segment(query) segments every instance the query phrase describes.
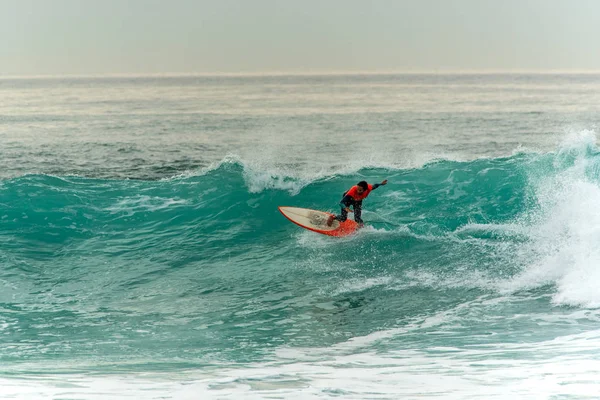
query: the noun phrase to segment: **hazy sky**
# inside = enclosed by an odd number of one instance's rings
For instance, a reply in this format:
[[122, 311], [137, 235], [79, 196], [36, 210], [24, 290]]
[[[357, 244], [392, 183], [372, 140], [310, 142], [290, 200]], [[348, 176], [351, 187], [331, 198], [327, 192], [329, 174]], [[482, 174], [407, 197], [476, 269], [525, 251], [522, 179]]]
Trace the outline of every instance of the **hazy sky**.
[[0, 75], [138, 73], [289, 72], [484, 70], [600, 70], [600, 1], [590, 0], [293, 0], [0, 0]]

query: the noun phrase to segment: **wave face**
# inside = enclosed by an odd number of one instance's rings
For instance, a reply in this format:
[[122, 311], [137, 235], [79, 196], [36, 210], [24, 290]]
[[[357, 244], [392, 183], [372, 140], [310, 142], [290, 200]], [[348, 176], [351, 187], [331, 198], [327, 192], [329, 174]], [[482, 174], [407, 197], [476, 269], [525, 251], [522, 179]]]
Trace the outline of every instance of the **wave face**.
[[[246, 167], [243, 162], [227, 160], [198, 174], [155, 181], [110, 180], [30, 175], [3, 181], [0, 194], [3, 207], [1, 294], [2, 363], [16, 369], [84, 371], [92, 365], [107, 371], [180, 369], [225, 363], [263, 362], [276, 359], [282, 348], [325, 348], [379, 332], [408, 329], [412, 334], [386, 337], [363, 345], [381, 350], [474, 344], [548, 340], [567, 328], [570, 334], [586, 332], [586, 324], [566, 328], [560, 323], [531, 333], [532, 321], [572, 312], [573, 307], [594, 311], [600, 304], [598, 264], [600, 260], [600, 158], [592, 134], [582, 134], [551, 153], [519, 153], [509, 157], [460, 162], [439, 160], [411, 170], [368, 168], [349, 174], [305, 179], [269, 175]], [[320, 236], [289, 223], [276, 210], [282, 204], [335, 211], [341, 193], [358, 180], [378, 181], [385, 178], [391, 183], [374, 191], [365, 202], [364, 218], [369, 226], [355, 236], [339, 239]]]

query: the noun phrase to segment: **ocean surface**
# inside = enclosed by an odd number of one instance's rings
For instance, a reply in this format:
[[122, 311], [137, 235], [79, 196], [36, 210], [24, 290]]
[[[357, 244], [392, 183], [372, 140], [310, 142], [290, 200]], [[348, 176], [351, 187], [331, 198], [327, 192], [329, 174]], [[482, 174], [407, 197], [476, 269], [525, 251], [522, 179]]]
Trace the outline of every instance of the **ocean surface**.
[[[600, 398], [600, 152], [595, 134], [600, 117], [600, 74], [541, 74], [403, 75], [95, 77], [0, 78], [0, 399], [38, 399], [569, 399]], [[365, 230], [343, 239], [322, 236], [290, 224], [276, 209], [282, 204], [337, 212], [341, 194], [361, 179], [374, 183], [385, 179], [390, 183], [374, 191], [364, 203]]]

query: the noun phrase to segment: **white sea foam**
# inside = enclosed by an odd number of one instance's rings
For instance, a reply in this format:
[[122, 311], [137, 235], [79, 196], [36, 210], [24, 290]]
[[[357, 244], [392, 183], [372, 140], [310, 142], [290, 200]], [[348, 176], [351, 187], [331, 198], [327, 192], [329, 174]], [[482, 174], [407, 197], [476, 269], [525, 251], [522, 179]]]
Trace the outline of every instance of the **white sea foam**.
[[[600, 307], [600, 291], [596, 289], [600, 284], [600, 227], [600, 184], [598, 180], [598, 160], [590, 157], [589, 153], [594, 151], [595, 136], [593, 132], [585, 131], [575, 135], [569, 136], [562, 144], [555, 164], [570, 163], [564, 171], [535, 183], [535, 194], [539, 209], [536, 214], [528, 216], [530, 242], [524, 245], [523, 254], [533, 259], [518, 276], [503, 285], [503, 290], [511, 291], [531, 288], [547, 285], [556, 285], [556, 292], [552, 300], [557, 304], [590, 307]], [[575, 156], [574, 162], [564, 158], [569, 156]]]
[[188, 200], [175, 198], [166, 198], [144, 195], [139, 195], [132, 197], [127, 197], [119, 199], [115, 204], [106, 209], [112, 214], [119, 213], [127, 213], [128, 215], [132, 215], [137, 212], [162, 210], [174, 206], [188, 204]]
[[600, 330], [564, 336], [536, 343], [497, 343], [464, 347], [445, 346], [422, 349], [407, 348], [382, 354], [367, 348], [373, 342], [403, 334], [406, 330], [390, 330], [356, 338], [330, 348], [280, 348], [274, 361], [250, 364], [245, 366], [228, 365], [176, 373], [154, 373], [102, 376], [69, 375], [29, 377], [25, 380], [13, 378], [0, 378], [0, 394], [3, 398], [26, 399], [49, 398], [110, 399], [149, 399], [156, 398], [181, 400], [196, 399], [252, 399], [275, 398], [298, 399], [314, 398], [383, 399], [480, 399], [483, 393], [486, 399], [536, 399], [540, 398], [594, 396], [600, 392], [600, 361], [589, 357], [600, 345]]
[[344, 293], [354, 293], [363, 291], [372, 288], [380, 286], [387, 287], [393, 280], [393, 278], [388, 276], [381, 276], [383, 277], [367, 278], [353, 278], [344, 282], [333, 291], [332, 294], [334, 296]]

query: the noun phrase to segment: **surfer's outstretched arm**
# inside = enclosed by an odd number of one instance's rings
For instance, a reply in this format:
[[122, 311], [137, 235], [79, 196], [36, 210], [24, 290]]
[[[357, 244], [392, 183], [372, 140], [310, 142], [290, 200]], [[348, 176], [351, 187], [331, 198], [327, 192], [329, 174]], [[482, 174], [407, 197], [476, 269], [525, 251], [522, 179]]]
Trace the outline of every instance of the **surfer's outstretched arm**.
[[374, 190], [381, 186], [382, 186], [386, 185], [388, 181], [387, 180], [387, 179], [381, 182], [382, 183], [377, 183], [372, 185], [372, 189], [370, 190]]

